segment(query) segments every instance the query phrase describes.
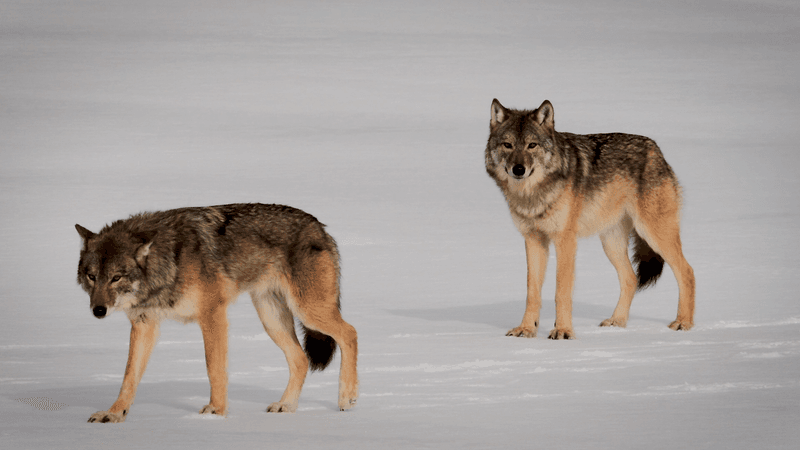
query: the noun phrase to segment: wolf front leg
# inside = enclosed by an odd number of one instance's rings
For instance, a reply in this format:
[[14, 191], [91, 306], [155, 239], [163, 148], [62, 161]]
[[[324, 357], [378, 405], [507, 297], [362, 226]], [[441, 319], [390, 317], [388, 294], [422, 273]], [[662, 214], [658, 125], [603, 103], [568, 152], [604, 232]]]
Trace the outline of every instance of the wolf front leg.
[[118, 423], [124, 421], [134, 400], [138, 385], [145, 370], [150, 356], [158, 338], [159, 328], [159, 321], [151, 319], [137, 319], [131, 319], [131, 330], [128, 359], [122, 384], [118, 398], [109, 410], [96, 412], [89, 418], [88, 422], [109, 423]]
[[574, 283], [575, 259], [577, 248], [577, 236], [576, 232], [564, 231], [555, 241], [557, 265], [556, 276], [556, 316], [555, 327], [548, 337], [555, 340], [566, 339], [574, 339], [575, 335], [572, 325], [572, 294]]
[[200, 414], [215, 414], [223, 416], [227, 414], [227, 386], [228, 382], [227, 367], [228, 333], [227, 306], [226, 302], [212, 307], [201, 315], [198, 321], [202, 332], [204, 343], [207, 371], [210, 384], [210, 402], [200, 410]]
[[527, 265], [528, 270], [527, 279], [527, 286], [526, 309], [521, 324], [507, 332], [506, 336], [525, 337], [531, 338], [536, 336], [539, 323], [539, 317], [541, 305], [541, 291], [544, 279], [548, 257], [549, 249], [549, 239], [543, 234], [535, 232], [525, 236], [525, 242]]

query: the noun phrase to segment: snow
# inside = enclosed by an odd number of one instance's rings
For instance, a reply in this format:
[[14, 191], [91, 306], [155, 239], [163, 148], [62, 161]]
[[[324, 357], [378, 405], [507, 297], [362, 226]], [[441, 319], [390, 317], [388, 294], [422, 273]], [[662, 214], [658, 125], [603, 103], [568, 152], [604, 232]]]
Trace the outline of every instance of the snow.
[[[632, 2], [628, 1], [496, 2], [251, 2], [247, 1], [99, 2], [70, 0], [0, 3], [0, 224], [0, 444], [4, 448], [265, 448], [495, 448], [500, 446], [586, 448], [797, 448], [800, 443], [800, 261], [798, 152], [800, 106], [800, 5], [787, 1]], [[248, 299], [230, 308], [230, 415], [222, 420], [197, 415], [209, 393], [198, 327], [166, 322], [128, 419], [121, 425], [86, 424], [90, 414], [109, 407], [117, 396], [127, 355], [128, 323], [121, 313], [98, 322], [74, 279], [80, 243], [74, 223], [93, 229], [138, 211], [234, 202], [286, 203], [316, 215], [340, 243], [343, 267], [343, 315], [359, 332], [360, 399], [353, 411], [336, 411], [338, 357], [327, 371], [309, 375], [296, 414], [266, 414], [265, 407], [280, 397], [288, 377], [284, 356], [263, 332]], [[682, 244], [697, 277], [696, 327], [687, 333], [668, 330], [677, 308], [677, 285], [668, 269], [656, 287], [637, 295], [626, 330], [596, 327], [612, 313], [618, 294], [617, 277], [595, 237], [579, 243], [574, 304], [575, 341], [545, 340], [554, 316], [554, 251], [546, 278], [540, 335], [535, 340], [505, 337], [524, 311], [525, 265], [523, 241], [513, 226], [501, 194], [482, 167], [492, 97], [511, 107], [534, 108], [547, 98], [555, 105], [557, 130], [584, 133], [621, 131], [656, 138], [684, 186]]]

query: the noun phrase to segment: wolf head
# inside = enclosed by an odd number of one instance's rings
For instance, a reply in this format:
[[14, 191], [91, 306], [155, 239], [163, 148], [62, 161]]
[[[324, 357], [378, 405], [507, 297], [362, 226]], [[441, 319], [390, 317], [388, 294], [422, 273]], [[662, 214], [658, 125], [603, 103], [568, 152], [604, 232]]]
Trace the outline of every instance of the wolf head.
[[81, 226], [76, 224], [76, 228], [83, 240], [83, 247], [81, 252], [77, 276], [77, 281], [90, 296], [90, 306], [94, 315], [98, 318], [104, 318], [111, 309], [127, 309], [139, 303], [141, 297], [140, 292], [145, 274], [145, 270], [153, 241], [153, 236], [144, 234], [136, 235], [129, 233], [104, 229], [101, 233], [96, 234]]
[[515, 110], [506, 108], [495, 98], [491, 106], [490, 134], [485, 153], [486, 169], [490, 176], [504, 189], [516, 183], [524, 183], [532, 178], [534, 182], [539, 181], [562, 166], [562, 158], [555, 147], [556, 135], [554, 128], [554, 108], [546, 99], [537, 110]]

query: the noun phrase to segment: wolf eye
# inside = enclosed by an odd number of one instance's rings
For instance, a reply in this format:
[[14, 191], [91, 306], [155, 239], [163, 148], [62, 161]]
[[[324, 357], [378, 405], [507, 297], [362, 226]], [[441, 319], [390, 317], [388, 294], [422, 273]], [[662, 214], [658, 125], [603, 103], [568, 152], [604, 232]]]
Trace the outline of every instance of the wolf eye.
[[503, 142], [502, 144], [505, 148], [510, 149], [514, 148], [513, 147], [511, 143], [507, 142]]
[[529, 149], [531, 149], [537, 146], [537, 143], [529, 143], [528, 146]]
[[111, 281], [112, 283], [115, 282], [119, 281], [121, 278], [121, 276], [120, 275], [116, 275], [112, 277]]
[[93, 282], [97, 281], [96, 280], [96, 279], [95, 275], [88, 274], [86, 275], [89, 280]]

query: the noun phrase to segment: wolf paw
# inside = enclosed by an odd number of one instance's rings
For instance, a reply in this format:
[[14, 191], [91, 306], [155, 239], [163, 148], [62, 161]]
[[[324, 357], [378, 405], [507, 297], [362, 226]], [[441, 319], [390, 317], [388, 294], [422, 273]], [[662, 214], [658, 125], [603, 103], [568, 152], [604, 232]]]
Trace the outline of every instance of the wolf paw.
[[693, 326], [693, 323], [688, 321], [678, 320], [674, 320], [669, 326], [670, 329], [678, 331], [679, 330], [686, 331], [690, 330]]
[[532, 338], [536, 337], [537, 333], [537, 327], [532, 327], [519, 326], [509, 330], [506, 334], [506, 336]]
[[121, 423], [125, 421], [126, 414], [113, 413], [108, 411], [99, 411], [90, 416], [88, 420], [89, 423]]
[[224, 417], [225, 413], [222, 408], [218, 408], [210, 404], [203, 406], [203, 408], [198, 412], [201, 414], [208, 414], [223, 415]]
[[352, 408], [356, 405], [357, 399], [358, 398], [352, 397], [346, 397], [344, 398], [340, 398], [339, 401], [339, 407], [340, 411], [345, 411]]
[[274, 402], [268, 406], [266, 410], [267, 412], [284, 413], [294, 413], [297, 408], [297, 404], [294, 404], [286, 402]]
[[557, 340], [568, 339], [575, 339], [575, 334], [572, 328], [564, 329], [555, 328], [551, 331], [549, 335], [549, 339]]
[[611, 318], [605, 320], [601, 322], [600, 326], [603, 327], [616, 327], [625, 328], [626, 326], [627, 321], [628, 320], [611, 317]]

